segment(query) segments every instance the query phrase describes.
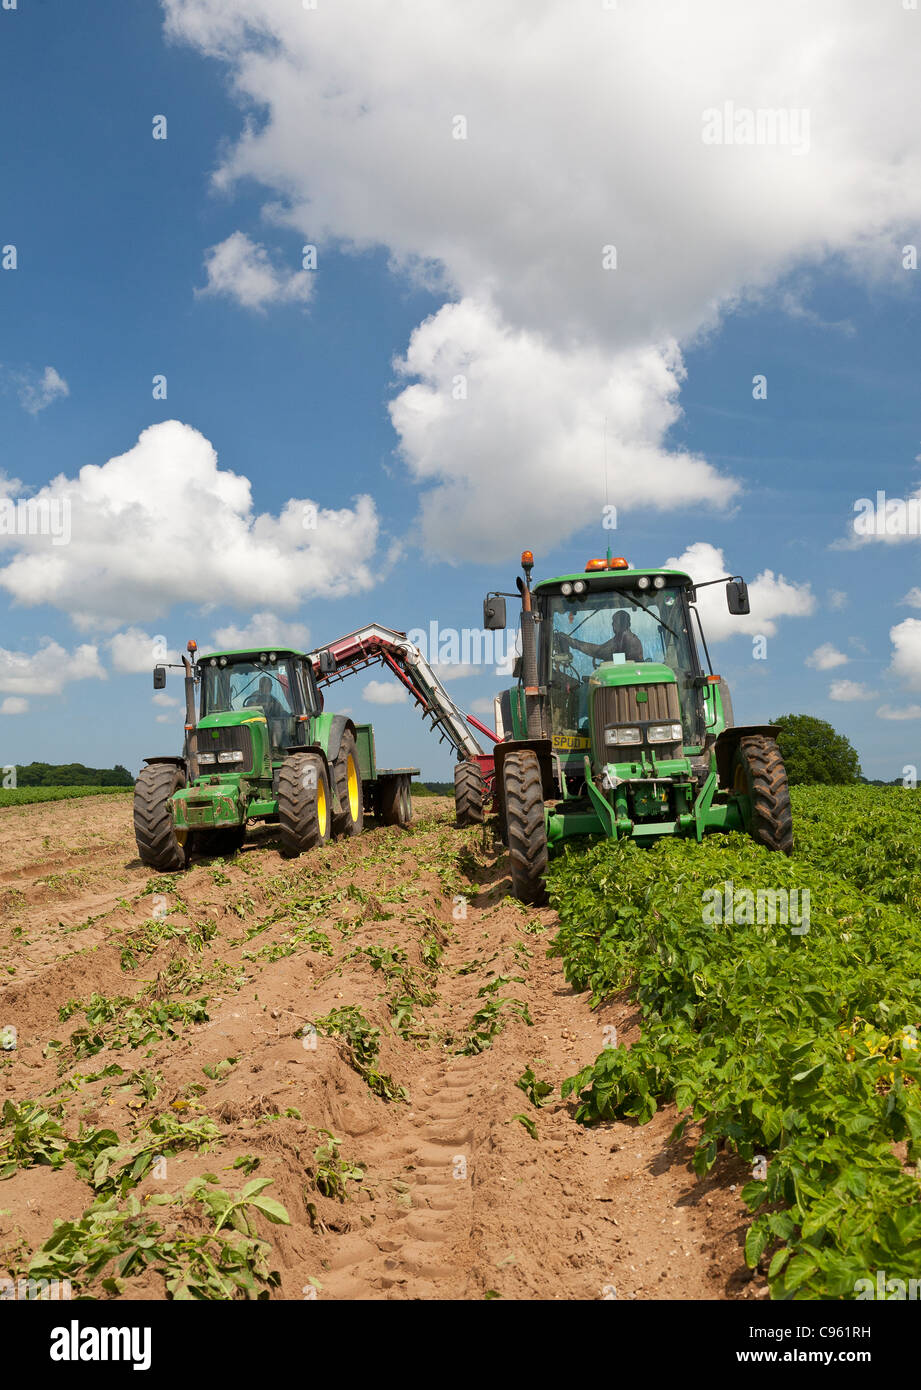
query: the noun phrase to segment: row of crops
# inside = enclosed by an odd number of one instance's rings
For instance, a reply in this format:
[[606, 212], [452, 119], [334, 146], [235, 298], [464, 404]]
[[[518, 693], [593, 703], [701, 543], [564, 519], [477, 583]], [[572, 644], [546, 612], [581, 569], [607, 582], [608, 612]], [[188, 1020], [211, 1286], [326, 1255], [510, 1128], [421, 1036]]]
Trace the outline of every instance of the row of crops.
[[133, 786], [79, 786], [0, 788], [0, 807], [16, 806], [48, 801], [66, 800], [89, 796], [126, 794], [133, 792]]
[[563, 1088], [576, 1097], [581, 1121], [631, 1117], [643, 1124], [666, 1101], [678, 1106], [676, 1137], [690, 1127], [698, 1173], [709, 1172], [721, 1150], [736, 1153], [752, 1168], [742, 1195], [753, 1215], [746, 1239], [746, 1260], [767, 1270], [773, 1298], [872, 1297], [884, 1285], [892, 1298], [921, 1275], [921, 817], [921, 797], [907, 790], [860, 788], [794, 788], [796, 851], [791, 859], [768, 854], [742, 835], [664, 842], [645, 852], [630, 841], [563, 853], [551, 868], [549, 890], [562, 925], [551, 951], [562, 958], [568, 980], [599, 1002], [628, 986], [642, 1013], [642, 1036], [629, 1048], [611, 1046]]

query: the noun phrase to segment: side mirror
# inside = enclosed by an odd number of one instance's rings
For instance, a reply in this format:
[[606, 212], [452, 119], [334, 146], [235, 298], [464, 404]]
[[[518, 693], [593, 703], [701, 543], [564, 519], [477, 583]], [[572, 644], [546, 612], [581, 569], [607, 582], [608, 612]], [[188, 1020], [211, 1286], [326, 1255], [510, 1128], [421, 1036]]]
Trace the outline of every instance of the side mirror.
[[336, 669], [336, 659], [333, 653], [328, 649], [324, 649], [319, 652], [319, 668], [320, 674], [328, 674], [332, 672]]
[[484, 628], [488, 630], [504, 630], [506, 626], [506, 605], [505, 598], [495, 595], [488, 595], [484, 601], [483, 609], [484, 619]]
[[748, 615], [750, 611], [748, 588], [744, 580], [729, 580], [726, 587], [728, 609], [731, 615]]
[[523, 666], [522, 658], [520, 655], [513, 658], [512, 671], [512, 675], [513, 679], [517, 680], [521, 679]]
[[165, 688], [166, 684], [166, 668], [162, 665], [154, 667], [153, 674], [153, 688], [156, 690], [161, 690]]

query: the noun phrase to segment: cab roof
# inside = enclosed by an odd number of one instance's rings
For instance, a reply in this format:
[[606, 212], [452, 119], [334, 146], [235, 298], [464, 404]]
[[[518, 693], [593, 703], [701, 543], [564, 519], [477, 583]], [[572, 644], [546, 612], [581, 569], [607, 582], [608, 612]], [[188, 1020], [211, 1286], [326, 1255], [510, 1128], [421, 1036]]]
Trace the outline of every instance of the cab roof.
[[216, 658], [225, 657], [229, 659], [240, 660], [251, 658], [257, 661], [263, 654], [274, 653], [278, 658], [287, 657], [294, 657], [298, 659], [309, 660], [307, 654], [291, 648], [266, 644], [260, 647], [245, 649], [234, 649], [218, 650], [199, 653], [197, 659], [200, 662]]
[[590, 584], [603, 580], [607, 581], [661, 575], [690, 585], [694, 582], [686, 572], [661, 567], [648, 569], [624, 568], [577, 572], [540, 580], [534, 587], [535, 592], [546, 586], [559, 584], [565, 581], [583, 580]]

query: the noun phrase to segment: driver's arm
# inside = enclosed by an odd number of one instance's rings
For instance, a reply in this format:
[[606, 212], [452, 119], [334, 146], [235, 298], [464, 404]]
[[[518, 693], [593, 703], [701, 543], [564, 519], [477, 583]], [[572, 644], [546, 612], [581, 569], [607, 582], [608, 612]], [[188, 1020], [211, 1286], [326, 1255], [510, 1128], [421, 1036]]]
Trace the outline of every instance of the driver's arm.
[[569, 641], [571, 646], [590, 656], [602, 659], [608, 659], [613, 655], [614, 645], [614, 638], [602, 643], [591, 643], [571, 637]]

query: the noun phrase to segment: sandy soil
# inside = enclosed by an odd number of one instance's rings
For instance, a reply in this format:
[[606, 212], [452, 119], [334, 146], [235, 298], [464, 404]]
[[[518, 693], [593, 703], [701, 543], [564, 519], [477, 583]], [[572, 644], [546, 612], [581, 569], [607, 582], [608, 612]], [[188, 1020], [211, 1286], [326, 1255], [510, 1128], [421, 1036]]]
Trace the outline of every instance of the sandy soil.
[[[221, 1135], [208, 1149], [179, 1151], [142, 1180], [137, 1195], [179, 1191], [193, 1175], [213, 1172], [230, 1191], [243, 1184], [233, 1160], [249, 1154], [291, 1217], [287, 1226], [255, 1218], [281, 1278], [273, 1298], [739, 1299], [764, 1297], [768, 1289], [741, 1258], [746, 1214], [738, 1194], [748, 1175], [739, 1162], [723, 1157], [704, 1182], [694, 1176], [688, 1143], [667, 1144], [676, 1116], [669, 1107], [645, 1127], [616, 1123], [585, 1129], [558, 1095], [561, 1081], [595, 1058], [612, 1023], [623, 1046], [636, 1036], [636, 1013], [626, 996], [593, 1013], [545, 954], [556, 924], [552, 911], [526, 909], [507, 898], [508, 877], [488, 831], [456, 831], [449, 801], [420, 798], [409, 830], [376, 828], [296, 861], [282, 860], [269, 831], [258, 832], [235, 861], [198, 861], [187, 874], [152, 880], [135, 855], [129, 798], [104, 797], [0, 810], [0, 1026], [16, 1028], [16, 1049], [0, 1053], [0, 1096], [59, 1105], [68, 1136], [85, 1126], [112, 1128], [127, 1143], [158, 1114], [213, 1120]], [[69, 1165], [27, 1167], [0, 1184], [0, 1269], [20, 1276], [58, 1218], [75, 1219], [92, 1202], [94, 1191]], [[61, 1006], [96, 995], [185, 1002], [204, 998], [207, 1020], [133, 1047], [110, 1035], [96, 1055], [76, 1059], [69, 1038], [88, 1024], [79, 1008], [62, 1021]], [[356, 1070], [345, 1040], [303, 1027], [346, 1006], [358, 1006], [380, 1033], [378, 1066], [409, 1099], [383, 1100]], [[327, 1129], [341, 1141], [341, 1157], [365, 1168], [344, 1202], [320, 1194], [311, 1175]], [[500, 1030], [476, 1052], [474, 1015], [496, 998], [521, 1002], [499, 1008]], [[555, 1090], [539, 1110], [515, 1084], [528, 1065]], [[151, 1272], [123, 1281], [124, 1298], [166, 1296], [163, 1279]], [[391, 1025], [408, 987], [418, 995], [401, 1034]], [[88, 1079], [115, 1063], [123, 1074]]]

